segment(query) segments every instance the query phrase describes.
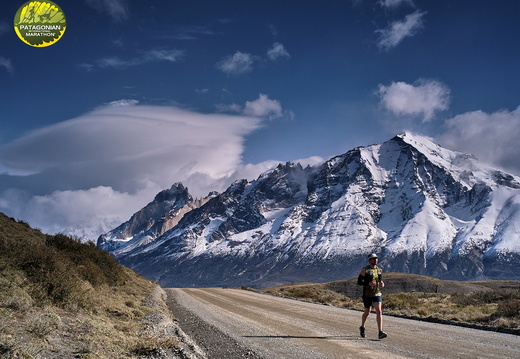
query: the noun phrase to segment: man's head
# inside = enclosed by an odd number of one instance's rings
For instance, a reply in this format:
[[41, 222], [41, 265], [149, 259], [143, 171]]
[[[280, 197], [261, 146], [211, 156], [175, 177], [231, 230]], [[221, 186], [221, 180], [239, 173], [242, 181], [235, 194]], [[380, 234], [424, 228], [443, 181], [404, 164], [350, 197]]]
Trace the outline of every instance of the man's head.
[[369, 255], [368, 256], [368, 261], [371, 263], [377, 263], [378, 259], [378, 258], [377, 254], [373, 253]]

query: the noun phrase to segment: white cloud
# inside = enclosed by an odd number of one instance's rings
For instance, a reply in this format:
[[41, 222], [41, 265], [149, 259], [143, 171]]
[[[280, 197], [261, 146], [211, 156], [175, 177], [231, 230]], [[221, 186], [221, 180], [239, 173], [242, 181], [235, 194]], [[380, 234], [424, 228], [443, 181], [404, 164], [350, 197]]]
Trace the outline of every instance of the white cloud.
[[253, 62], [254, 64], [253, 56], [250, 54], [238, 51], [233, 55], [227, 56], [217, 63], [217, 68], [229, 75], [239, 75], [247, 73], [253, 71]]
[[503, 168], [514, 172], [520, 175], [520, 148], [517, 141], [520, 137], [520, 106], [512, 111], [503, 110], [492, 113], [488, 113], [481, 111], [475, 111], [458, 115], [446, 121], [447, 130], [444, 134], [438, 137], [438, 142], [448, 148], [455, 149], [462, 152], [473, 154], [483, 161], [493, 165], [497, 165]]
[[436, 112], [446, 110], [448, 107], [450, 99], [450, 91], [446, 86], [439, 82], [432, 80], [420, 80], [414, 85], [408, 84], [404, 82], [394, 82], [389, 86], [379, 85], [378, 94], [380, 97], [380, 104], [387, 110], [398, 116], [423, 116], [423, 122], [427, 122], [431, 120]]
[[279, 101], [269, 99], [268, 95], [260, 94], [258, 99], [253, 101], [247, 101], [245, 105], [244, 109], [242, 113], [248, 116], [263, 117], [271, 119], [282, 117], [283, 114], [282, 107]]
[[303, 166], [301, 167], [311, 166], [315, 166], [323, 164], [326, 160], [323, 158], [319, 156], [311, 156], [311, 157], [303, 159], [294, 160], [291, 162], [297, 163], [299, 163]]
[[227, 113], [239, 113], [243, 115], [272, 120], [273, 119], [279, 118], [285, 115], [292, 118], [295, 115], [289, 111], [283, 111], [281, 104], [278, 100], [270, 99], [268, 95], [260, 94], [257, 100], [251, 101], [246, 101], [245, 105], [241, 106], [235, 103], [231, 104], [218, 104], [215, 106], [218, 112]]
[[[242, 165], [241, 158], [243, 150], [244, 137], [259, 127], [261, 119], [252, 117], [218, 114], [203, 114], [174, 107], [144, 106], [125, 106], [119, 101], [85, 114], [79, 117], [36, 130], [0, 148], [0, 168], [4, 169], [0, 175], [0, 210], [8, 214], [28, 221], [48, 232], [84, 227], [93, 232], [100, 230], [99, 224], [106, 227], [128, 219], [130, 214], [138, 210], [153, 198], [158, 191], [169, 187], [175, 182], [182, 181], [194, 196], [200, 197], [205, 195], [211, 190], [224, 190], [231, 176], [235, 176]], [[15, 175], [26, 172], [25, 176]]]
[[152, 49], [138, 57], [127, 59], [121, 59], [117, 57], [109, 57], [98, 60], [93, 64], [84, 63], [79, 66], [89, 71], [96, 69], [124, 69], [149, 63], [156, 62], [177, 62], [183, 57], [185, 53], [183, 50], [173, 49], [165, 50], [167, 49]]
[[[215, 114], [206, 115], [173, 107], [147, 106], [107, 106], [95, 110], [80, 117], [36, 130], [0, 148], [0, 161], [5, 165], [14, 169], [29, 171], [43, 171], [51, 169], [63, 169], [77, 166], [83, 168], [94, 167], [111, 172], [115, 170], [120, 171], [119, 175], [110, 179], [110, 185], [121, 188], [126, 180], [124, 174], [132, 176], [130, 178], [171, 176], [182, 169], [187, 175], [199, 171], [204, 172], [214, 177], [224, 176], [234, 169], [240, 161], [240, 155], [243, 149], [242, 143], [244, 135], [249, 133], [259, 126], [259, 119], [245, 117]], [[104, 178], [107, 183], [108, 173], [97, 173], [84, 175]]]
[[380, 3], [382, 7], [391, 8], [396, 8], [402, 5], [408, 5], [412, 6], [414, 5], [413, 0], [380, 0], [379, 3]]
[[109, 103], [108, 102], [108, 106], [133, 106], [138, 104], [139, 102], [138, 100], [128, 99], [120, 99], [122, 100], [113, 101]]
[[87, 4], [93, 8], [110, 16], [114, 21], [119, 22], [126, 20], [129, 16], [129, 9], [128, 0], [87, 0]]
[[277, 59], [284, 58], [290, 58], [290, 55], [285, 48], [283, 44], [277, 42], [273, 44], [273, 45], [267, 52], [267, 57], [272, 61], [276, 61]]
[[182, 50], [174, 49], [172, 50], [158, 49], [154, 49], [149, 51], [149, 52], [145, 54], [144, 59], [148, 61], [148, 62], [153, 61], [163, 61], [176, 62], [186, 53]]
[[414, 13], [407, 15], [403, 21], [395, 21], [386, 28], [377, 30], [376, 31], [380, 36], [378, 43], [379, 48], [385, 50], [389, 50], [397, 46], [404, 38], [414, 36], [418, 30], [423, 26], [423, 16], [427, 13], [416, 11]]
[[[265, 61], [265, 59], [260, 56], [256, 56], [248, 53], [237, 51], [235, 54], [227, 56], [221, 59], [216, 65], [218, 69], [227, 74], [236, 76], [251, 72], [254, 68], [255, 62]], [[285, 48], [283, 44], [277, 42], [266, 52], [267, 60], [275, 61], [281, 58], [290, 58], [290, 55]]]
[[9, 208], [10, 215], [16, 218], [22, 218], [36, 228], [40, 228], [47, 233], [65, 233], [92, 240], [96, 240], [99, 235], [114, 228], [130, 218], [132, 214], [139, 209], [139, 202], [142, 206], [152, 200], [154, 195], [163, 189], [150, 183], [150, 185], [133, 194], [116, 191], [109, 187], [100, 186], [86, 190], [74, 190], [56, 191], [46, 195], [32, 195], [28, 192], [12, 189], [5, 191], [0, 198], [0, 208], [4, 207]]
[[14, 72], [14, 68], [13, 67], [10, 59], [5, 58], [1, 56], [0, 57], [0, 67], [2, 67], [6, 69], [9, 73], [13, 73]]

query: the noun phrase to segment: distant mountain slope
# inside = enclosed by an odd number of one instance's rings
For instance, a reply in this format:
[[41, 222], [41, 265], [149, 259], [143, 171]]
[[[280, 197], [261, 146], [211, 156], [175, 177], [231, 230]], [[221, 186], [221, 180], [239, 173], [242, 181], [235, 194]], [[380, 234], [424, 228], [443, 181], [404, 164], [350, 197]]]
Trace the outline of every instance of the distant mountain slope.
[[170, 189], [162, 191], [155, 197], [153, 201], [137, 212], [126, 222], [109, 232], [99, 237], [97, 242], [98, 246], [105, 250], [118, 254], [130, 251], [140, 246], [147, 244], [166, 232], [177, 224], [183, 215], [195, 208], [199, 207], [210, 199], [213, 194], [201, 200], [194, 200], [185, 187], [180, 183], [175, 183]]
[[[442, 148], [427, 138], [406, 133], [380, 144], [357, 148], [330, 159], [320, 166], [303, 168], [299, 164], [287, 163], [263, 174], [254, 181], [237, 181], [223, 193], [215, 196], [200, 207], [185, 213], [176, 225], [148, 243], [123, 251], [113, 251], [120, 262], [167, 286], [247, 285], [261, 287], [296, 281], [326, 282], [355, 275], [366, 262], [366, 253], [374, 252], [380, 253], [381, 265], [387, 270], [427, 275], [449, 279], [520, 278], [517, 265], [520, 254], [520, 178], [480, 164], [474, 157]], [[98, 243], [110, 249], [110, 244], [101, 237]]]

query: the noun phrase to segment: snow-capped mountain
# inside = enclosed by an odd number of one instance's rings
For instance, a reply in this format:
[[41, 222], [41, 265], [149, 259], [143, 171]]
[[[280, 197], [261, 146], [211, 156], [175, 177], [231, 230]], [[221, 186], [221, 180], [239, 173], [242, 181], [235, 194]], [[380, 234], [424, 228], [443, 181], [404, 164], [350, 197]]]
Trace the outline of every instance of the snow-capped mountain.
[[112, 253], [117, 256], [141, 246], [145, 245], [153, 241], [177, 224], [184, 214], [202, 205], [217, 193], [210, 193], [207, 197], [200, 200], [194, 200], [185, 187], [180, 183], [175, 183], [170, 189], [162, 191], [148, 204], [144, 208], [137, 212], [126, 222], [98, 238], [97, 245], [101, 248]]
[[[380, 263], [385, 270], [429, 275], [446, 279], [520, 279], [520, 274], [517, 270], [520, 257], [520, 178], [486, 166], [478, 162], [473, 156], [444, 149], [425, 137], [405, 133], [381, 144], [357, 148], [317, 166], [304, 168], [300, 164], [286, 163], [264, 173], [254, 181], [237, 181], [221, 194], [213, 194], [206, 202], [195, 206], [186, 189], [179, 184], [157, 196], [155, 200], [124, 224], [98, 240], [99, 245], [110, 251], [124, 264], [165, 286], [246, 285], [260, 287], [296, 281], [329, 281], [355, 276], [366, 263], [366, 254], [373, 252], [380, 254]], [[168, 226], [166, 218], [174, 218]]]

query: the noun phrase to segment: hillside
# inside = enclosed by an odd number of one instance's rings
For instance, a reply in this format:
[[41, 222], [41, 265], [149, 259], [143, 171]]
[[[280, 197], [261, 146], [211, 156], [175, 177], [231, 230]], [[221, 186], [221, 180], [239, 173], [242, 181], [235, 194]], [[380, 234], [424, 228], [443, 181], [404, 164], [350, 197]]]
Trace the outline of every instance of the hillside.
[[188, 358], [186, 344], [187, 340], [172, 319], [164, 304], [163, 291], [157, 284], [149, 281], [132, 271], [120, 265], [107, 253], [99, 249], [92, 243], [84, 244], [63, 235], [48, 236], [22, 222], [18, 222], [0, 213], [0, 318], [0, 357], [5, 358], [123, 358], [152, 357]]

